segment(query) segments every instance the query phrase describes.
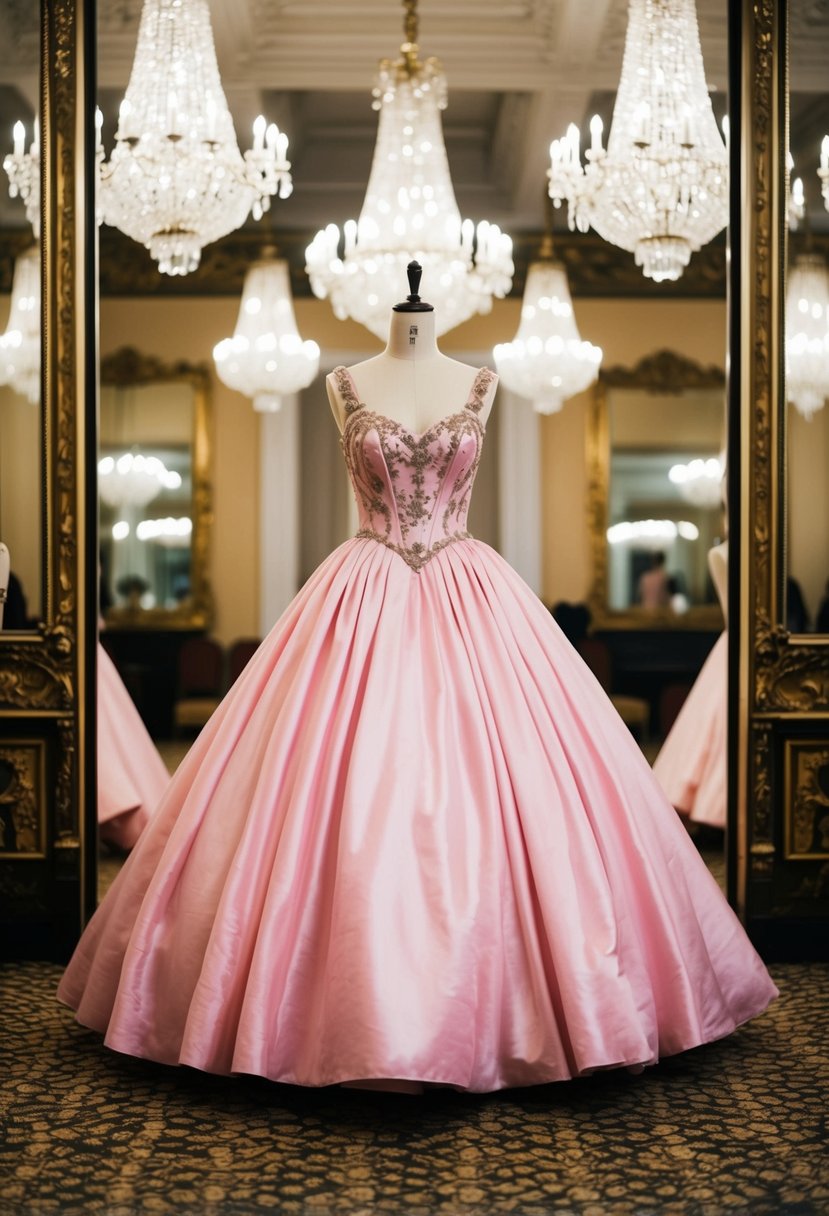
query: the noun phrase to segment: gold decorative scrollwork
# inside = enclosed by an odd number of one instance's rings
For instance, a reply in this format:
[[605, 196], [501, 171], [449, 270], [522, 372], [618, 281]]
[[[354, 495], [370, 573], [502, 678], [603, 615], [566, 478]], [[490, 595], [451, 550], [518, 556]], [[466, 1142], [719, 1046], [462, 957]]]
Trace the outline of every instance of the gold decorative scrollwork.
[[41, 740], [14, 739], [0, 742], [0, 860], [42, 858], [45, 853], [46, 833], [45, 794], [45, 743]]
[[829, 738], [808, 740], [787, 740], [785, 755], [785, 854], [788, 859], [829, 861]]

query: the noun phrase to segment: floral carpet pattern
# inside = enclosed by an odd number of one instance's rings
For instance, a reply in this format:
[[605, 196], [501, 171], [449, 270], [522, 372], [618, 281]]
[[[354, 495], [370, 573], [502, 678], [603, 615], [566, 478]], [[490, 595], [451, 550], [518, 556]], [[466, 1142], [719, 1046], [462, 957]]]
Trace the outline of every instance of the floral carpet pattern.
[[766, 1014], [727, 1039], [665, 1061], [639, 1076], [611, 1071], [573, 1082], [484, 1096], [437, 1090], [418, 1097], [339, 1089], [303, 1090], [249, 1078], [221, 1079], [184, 1069], [165, 1068], [112, 1053], [53, 999], [60, 968], [50, 964], [30, 963], [0, 967], [0, 1212], [1, 1216], [184, 1214], [188, 1216], [250, 1216], [267, 1212], [313, 1216], [474, 1216], [572, 1214], [576, 1216], [778, 1216], [818, 1216], [829, 1211], [829, 967], [782, 964], [771, 969], [782, 996]]

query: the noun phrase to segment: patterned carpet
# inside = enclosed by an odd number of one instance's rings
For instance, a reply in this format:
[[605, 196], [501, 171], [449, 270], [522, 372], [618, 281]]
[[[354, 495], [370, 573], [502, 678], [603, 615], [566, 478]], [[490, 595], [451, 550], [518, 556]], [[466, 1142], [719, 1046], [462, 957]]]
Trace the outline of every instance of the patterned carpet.
[[267, 1212], [314, 1216], [388, 1214], [392, 1216], [546, 1216], [553, 1213], [576, 1216], [773, 1216], [829, 1214], [829, 1162], [826, 1137], [829, 1081], [829, 967], [788, 965], [772, 968], [782, 998], [762, 1017], [722, 1042], [668, 1060], [643, 1074], [605, 1073], [577, 1082], [482, 1097], [435, 1090], [420, 1098], [343, 1090], [304, 1091], [249, 1078], [223, 1079], [144, 1063], [109, 1052], [53, 999], [59, 968], [29, 963], [0, 968], [0, 1212], [2, 1216], [184, 1214], [188, 1216], [251, 1216]]

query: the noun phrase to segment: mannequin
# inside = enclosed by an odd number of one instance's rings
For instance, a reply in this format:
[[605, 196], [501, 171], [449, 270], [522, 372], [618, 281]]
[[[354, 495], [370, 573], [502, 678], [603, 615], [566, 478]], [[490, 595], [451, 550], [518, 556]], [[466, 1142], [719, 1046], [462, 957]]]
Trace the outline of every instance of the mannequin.
[[[438, 349], [435, 334], [435, 316], [433, 306], [421, 300], [417, 293], [422, 268], [415, 262], [410, 264], [408, 271], [411, 291], [407, 301], [394, 306], [391, 315], [388, 343], [381, 354], [358, 364], [354, 378], [360, 399], [368, 408], [390, 419], [418, 436], [463, 407], [478, 370], [444, 355]], [[341, 433], [345, 422], [345, 408], [332, 373], [326, 379], [328, 399]], [[478, 415], [484, 426], [490, 411], [497, 382], [493, 381], [492, 388]]]

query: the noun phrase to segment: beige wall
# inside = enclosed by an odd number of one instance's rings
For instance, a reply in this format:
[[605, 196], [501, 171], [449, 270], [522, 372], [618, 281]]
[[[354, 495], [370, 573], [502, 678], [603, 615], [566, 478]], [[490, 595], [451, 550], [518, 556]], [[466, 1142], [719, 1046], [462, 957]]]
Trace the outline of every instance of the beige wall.
[[[258, 560], [258, 419], [248, 401], [222, 386], [213, 374], [215, 523], [210, 573], [216, 597], [216, 635], [224, 641], [256, 632], [259, 583]], [[543, 594], [548, 603], [560, 598], [583, 599], [591, 578], [586, 519], [586, 477], [584, 459], [587, 396], [568, 402], [560, 415], [541, 421], [541, 444], [543, 512]], [[582, 335], [603, 347], [605, 365], [629, 365], [662, 348], [670, 348], [704, 364], [725, 365], [725, 306], [723, 302], [579, 301], [575, 308]], [[102, 354], [129, 343], [147, 354], [211, 364], [212, 345], [232, 332], [238, 305], [237, 299], [106, 299], [101, 303], [101, 340]], [[299, 332], [342, 357], [350, 350], [361, 356], [379, 351], [381, 344], [357, 323], [338, 321], [325, 301], [303, 299], [295, 302]], [[519, 324], [520, 300], [496, 301], [491, 314], [471, 320], [440, 339], [444, 352], [489, 350], [496, 342], [511, 339]]]
[[[41, 571], [42, 548], [41, 429], [41, 412], [39, 404], [33, 404], [4, 385], [0, 390], [0, 539], [9, 549], [12, 569], [21, 582], [30, 617], [37, 617], [41, 611], [42, 576]], [[10, 297], [0, 295], [0, 333], [5, 331], [8, 321]]]

